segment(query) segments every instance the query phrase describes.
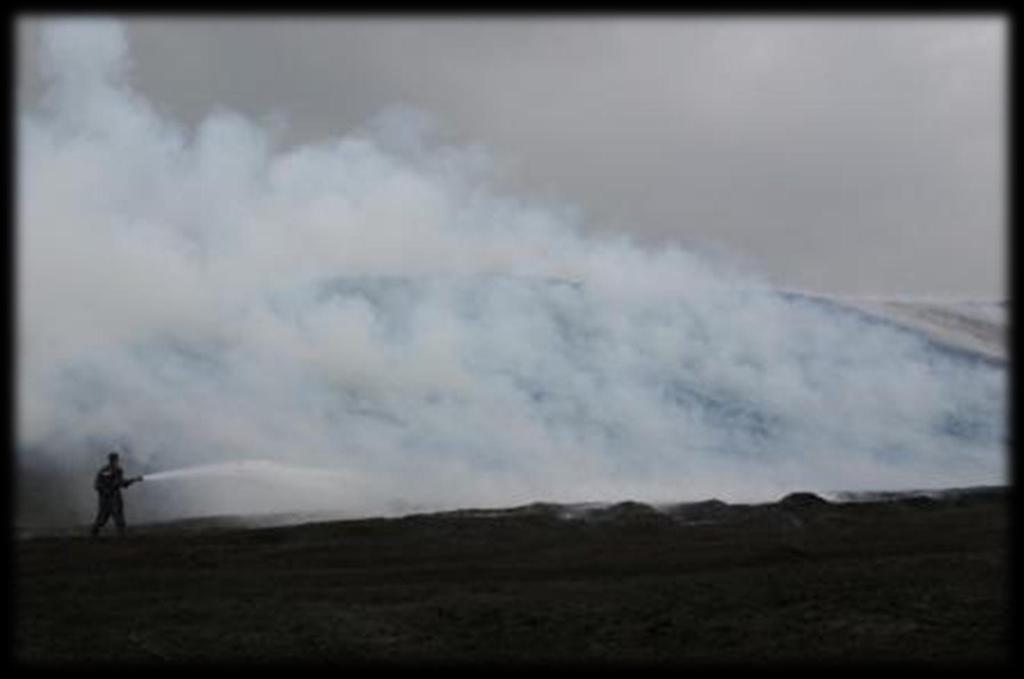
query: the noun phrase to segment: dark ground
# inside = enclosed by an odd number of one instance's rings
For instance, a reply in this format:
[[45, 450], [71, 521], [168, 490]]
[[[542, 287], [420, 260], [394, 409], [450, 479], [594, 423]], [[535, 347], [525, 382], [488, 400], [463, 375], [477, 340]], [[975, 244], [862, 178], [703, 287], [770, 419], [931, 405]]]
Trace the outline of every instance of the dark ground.
[[588, 512], [585, 518], [559, 518], [567, 507], [540, 504], [502, 511], [473, 511], [256, 529], [187, 523], [137, 528], [128, 539], [67, 537], [22, 538], [15, 543], [14, 658], [21, 664], [303, 663], [360, 664], [584, 664], [874, 665], [892, 662], [947, 666], [1003, 664], [1010, 654], [1007, 490], [990, 488], [933, 500], [921, 498], [834, 505], [798, 497], [770, 505], [748, 506], [710, 502], [676, 506], [664, 514], [633, 502]]

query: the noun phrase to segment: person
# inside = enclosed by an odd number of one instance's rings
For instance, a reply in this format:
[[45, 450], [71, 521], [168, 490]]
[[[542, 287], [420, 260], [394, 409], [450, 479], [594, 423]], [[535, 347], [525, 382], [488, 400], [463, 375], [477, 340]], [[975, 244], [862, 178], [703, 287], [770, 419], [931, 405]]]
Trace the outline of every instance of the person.
[[94, 486], [99, 498], [99, 507], [97, 516], [91, 530], [92, 537], [97, 537], [100, 530], [112, 515], [118, 532], [122, 537], [125, 533], [125, 524], [123, 504], [121, 489], [129, 486], [138, 481], [142, 481], [142, 476], [125, 480], [123, 470], [119, 463], [119, 454], [111, 451], [108, 455], [108, 464], [101, 468], [95, 477]]

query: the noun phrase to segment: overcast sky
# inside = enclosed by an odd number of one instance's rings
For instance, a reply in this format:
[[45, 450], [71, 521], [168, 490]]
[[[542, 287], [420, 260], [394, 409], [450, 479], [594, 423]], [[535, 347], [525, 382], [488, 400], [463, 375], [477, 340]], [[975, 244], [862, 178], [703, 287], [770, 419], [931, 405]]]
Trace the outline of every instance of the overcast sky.
[[[277, 126], [282, 147], [344, 134], [391, 107], [416, 107], [434, 118], [443, 141], [484, 146], [496, 162], [502, 187], [515, 194], [579, 206], [588, 230], [629, 233], [647, 244], [673, 243], [734, 253], [780, 285], [828, 292], [1003, 297], [1005, 269], [1005, 79], [1006, 21], [1001, 17], [713, 19], [681, 15], [661, 18], [429, 18], [197, 19], [152, 17], [126, 20], [134, 86], [163, 113], [191, 126], [218, 109], [232, 109]], [[18, 76], [22, 106], [38, 95], [33, 19], [19, 22]]]

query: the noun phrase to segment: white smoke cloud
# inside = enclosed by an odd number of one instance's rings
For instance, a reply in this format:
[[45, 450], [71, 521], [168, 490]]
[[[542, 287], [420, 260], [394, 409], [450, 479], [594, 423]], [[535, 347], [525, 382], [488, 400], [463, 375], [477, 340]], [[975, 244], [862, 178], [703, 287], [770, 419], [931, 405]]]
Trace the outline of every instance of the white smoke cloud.
[[273, 130], [228, 111], [215, 112], [193, 131], [164, 118], [130, 88], [127, 41], [119, 24], [96, 19], [46, 22], [41, 46], [51, 89], [40, 109], [20, 112], [18, 126], [18, 445], [20, 467], [83, 469], [100, 464], [102, 448], [119, 444], [142, 472], [255, 458], [324, 472], [336, 485], [272, 483], [241, 499], [244, 488], [224, 484], [198, 491], [140, 490], [164, 495], [153, 516], [318, 507], [369, 513], [400, 505], [432, 508], [545, 500], [763, 498], [796, 489], [847, 489], [1001, 482], [1004, 477], [1004, 370], [945, 356], [914, 335], [770, 292], [752, 273], [681, 250], [645, 250], [624, 239], [585, 238], [578, 210], [522, 202], [489, 190], [486, 151], [438, 144], [424, 115], [398, 108], [356, 130], [304, 147], [274, 150]]

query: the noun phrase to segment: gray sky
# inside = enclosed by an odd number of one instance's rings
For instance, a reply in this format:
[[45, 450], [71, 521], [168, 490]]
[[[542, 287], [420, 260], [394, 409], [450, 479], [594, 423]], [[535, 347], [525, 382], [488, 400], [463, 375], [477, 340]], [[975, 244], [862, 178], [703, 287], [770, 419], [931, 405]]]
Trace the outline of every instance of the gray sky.
[[[667, 242], [723, 250], [746, 259], [780, 285], [830, 292], [1001, 297], [1005, 295], [1005, 18], [713, 18], [682, 16], [658, 18], [367, 19], [196, 19], [152, 17], [127, 21], [135, 87], [163, 113], [191, 126], [216, 109], [232, 109], [280, 125], [281, 144], [311, 142], [350, 131], [390, 106], [416, 107], [434, 116], [445, 140], [485, 146], [498, 164], [500, 182], [516, 194], [579, 205], [594, 232], [626, 232], [651, 245]], [[37, 93], [32, 20], [21, 21], [19, 55], [20, 93], [28, 103]]]

